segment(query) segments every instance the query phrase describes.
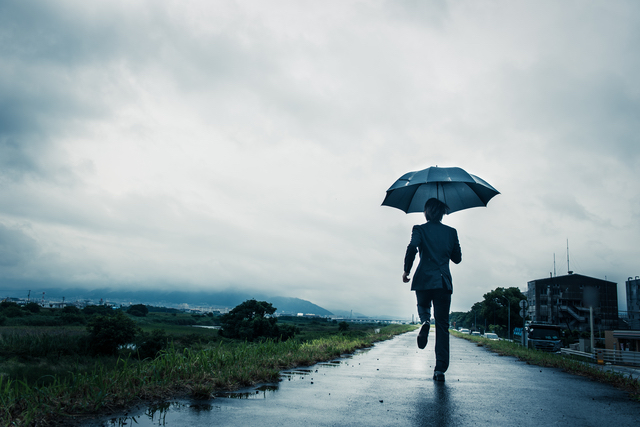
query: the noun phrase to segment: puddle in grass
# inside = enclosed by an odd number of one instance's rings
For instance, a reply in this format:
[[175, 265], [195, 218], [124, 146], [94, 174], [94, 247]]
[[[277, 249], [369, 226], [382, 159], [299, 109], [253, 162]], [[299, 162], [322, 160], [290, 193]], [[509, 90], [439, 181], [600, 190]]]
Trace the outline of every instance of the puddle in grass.
[[[179, 400], [162, 402], [148, 406], [144, 411], [128, 411], [138, 413], [134, 415], [128, 415], [117, 416], [91, 421], [81, 424], [85, 427], [116, 427], [179, 426], [186, 416], [190, 419], [209, 416], [207, 414], [228, 410], [225, 404], [219, 399], [235, 399], [246, 400], [267, 399], [279, 390], [281, 383], [269, 383], [250, 388], [232, 391], [220, 391], [215, 393], [211, 400]], [[335, 368], [348, 364], [352, 355], [344, 355], [342, 359], [319, 363], [310, 368], [301, 368], [282, 371], [280, 375], [280, 382], [288, 381], [307, 380], [313, 385], [313, 375], [317, 375], [323, 368]]]

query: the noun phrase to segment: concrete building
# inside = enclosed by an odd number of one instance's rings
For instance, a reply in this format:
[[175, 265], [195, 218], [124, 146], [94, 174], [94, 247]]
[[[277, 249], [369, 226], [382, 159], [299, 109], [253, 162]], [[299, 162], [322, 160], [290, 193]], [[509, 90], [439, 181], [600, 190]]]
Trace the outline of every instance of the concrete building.
[[635, 279], [630, 276], [626, 282], [627, 319], [625, 319], [626, 327], [635, 330], [640, 330], [640, 277], [636, 276]]
[[529, 314], [531, 322], [553, 324], [573, 330], [590, 331], [590, 307], [593, 307], [594, 331], [601, 331], [618, 329], [618, 313], [617, 284], [612, 282], [569, 272], [569, 275], [545, 278], [528, 282], [528, 290]]

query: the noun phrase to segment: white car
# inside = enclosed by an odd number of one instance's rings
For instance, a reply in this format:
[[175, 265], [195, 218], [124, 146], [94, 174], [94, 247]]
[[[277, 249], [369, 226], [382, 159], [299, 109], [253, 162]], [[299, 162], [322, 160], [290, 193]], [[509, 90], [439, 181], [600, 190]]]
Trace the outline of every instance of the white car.
[[476, 331], [475, 331], [471, 333], [471, 335], [476, 336], [481, 336], [480, 332]]
[[485, 338], [489, 339], [490, 340], [500, 340], [500, 339], [497, 334], [493, 333], [485, 333]]
[[463, 328], [459, 330], [459, 332], [464, 334], [468, 334], [471, 332], [467, 329]]

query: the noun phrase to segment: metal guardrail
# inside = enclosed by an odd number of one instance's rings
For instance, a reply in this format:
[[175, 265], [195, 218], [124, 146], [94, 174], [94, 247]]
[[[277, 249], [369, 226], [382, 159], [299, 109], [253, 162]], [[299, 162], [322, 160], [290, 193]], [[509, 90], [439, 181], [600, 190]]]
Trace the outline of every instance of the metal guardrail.
[[588, 353], [576, 350], [574, 350], [567, 348], [562, 348], [560, 351], [562, 355], [568, 355], [586, 358], [594, 362], [596, 361], [595, 355], [592, 353]]
[[640, 352], [631, 351], [627, 351], [604, 349], [595, 349], [596, 361], [601, 364], [610, 363], [615, 365], [619, 365], [640, 366]]
[[574, 356], [583, 357], [599, 364], [625, 365], [630, 366], [640, 366], [640, 352], [630, 351], [625, 351], [605, 349], [597, 349], [592, 353], [588, 353], [570, 349], [565, 348], [561, 349], [561, 354]]

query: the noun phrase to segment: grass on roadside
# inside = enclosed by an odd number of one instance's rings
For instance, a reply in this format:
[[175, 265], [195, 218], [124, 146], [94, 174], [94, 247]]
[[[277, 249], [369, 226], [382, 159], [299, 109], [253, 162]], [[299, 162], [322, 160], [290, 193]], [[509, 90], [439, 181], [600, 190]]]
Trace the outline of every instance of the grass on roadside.
[[415, 328], [409, 325], [382, 326], [377, 334], [374, 329], [353, 336], [347, 333], [320, 338], [305, 342], [294, 340], [279, 342], [245, 343], [238, 345], [227, 345], [221, 341], [200, 349], [170, 347], [153, 360], [119, 359], [114, 368], [100, 366], [89, 372], [71, 375], [65, 378], [54, 377], [46, 386], [39, 387], [0, 376], [0, 425], [27, 426], [50, 425], [55, 422], [63, 423], [75, 416], [126, 407], [136, 401], [159, 399], [182, 394], [187, 394], [199, 398], [209, 397], [216, 390], [238, 388], [258, 383], [277, 381], [281, 370], [298, 366], [305, 366], [332, 359]]
[[631, 398], [640, 401], [640, 383], [639, 381], [623, 374], [614, 372], [601, 370], [588, 363], [554, 353], [549, 353], [538, 350], [529, 349], [513, 342], [501, 340], [491, 340], [481, 337], [464, 334], [450, 330], [451, 335], [475, 342], [480, 346], [484, 346], [491, 351], [506, 356], [513, 356], [529, 364], [546, 367], [559, 368], [569, 373], [584, 376], [596, 381], [606, 383], [629, 392]]

